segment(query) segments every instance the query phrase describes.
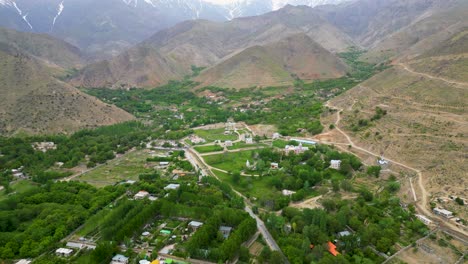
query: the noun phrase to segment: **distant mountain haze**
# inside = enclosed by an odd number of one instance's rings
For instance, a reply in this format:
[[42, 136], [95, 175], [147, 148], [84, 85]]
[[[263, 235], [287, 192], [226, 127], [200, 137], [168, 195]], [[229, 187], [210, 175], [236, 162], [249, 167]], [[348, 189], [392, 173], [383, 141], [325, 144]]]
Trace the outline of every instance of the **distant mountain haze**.
[[26, 32], [47, 33], [62, 39], [79, 48], [90, 57], [103, 58], [116, 55], [125, 49], [149, 37], [158, 31], [167, 28], [185, 20], [200, 19], [206, 19], [214, 21], [225, 21], [237, 17], [258, 15], [278, 9], [288, 4], [315, 6], [321, 4], [338, 3], [346, 0], [242, 0], [233, 1], [197, 0], [46, 0], [0, 0], [0, 26]]

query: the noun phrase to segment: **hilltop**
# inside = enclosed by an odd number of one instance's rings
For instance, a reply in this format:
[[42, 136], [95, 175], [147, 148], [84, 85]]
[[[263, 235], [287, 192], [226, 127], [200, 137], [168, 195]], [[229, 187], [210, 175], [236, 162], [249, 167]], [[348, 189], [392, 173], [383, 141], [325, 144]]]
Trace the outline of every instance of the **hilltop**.
[[[462, 195], [465, 191], [466, 179], [460, 176], [468, 169], [464, 161], [466, 150], [466, 135], [468, 120], [466, 115], [468, 91], [468, 77], [466, 73], [466, 54], [468, 50], [466, 43], [467, 30], [465, 29], [453, 34], [450, 38], [434, 48], [411, 60], [396, 63], [393, 67], [379, 74], [332, 100], [330, 104], [344, 109], [342, 115], [342, 128], [351, 135], [354, 141], [375, 153], [379, 153], [423, 171], [423, 183], [432, 195]], [[379, 110], [381, 114], [377, 117]]]
[[160, 31], [150, 38], [113, 59], [87, 66], [71, 82], [76, 85], [87, 87], [99, 87], [104, 84], [114, 87], [154, 87], [164, 83], [169, 79], [178, 79], [191, 73], [191, 65], [211, 67], [223, 62], [248, 48], [267, 45], [300, 33], [305, 34], [330, 52], [337, 52], [344, 51], [355, 43], [349, 37], [327, 21], [315, 9], [304, 6], [299, 7], [287, 6], [285, 8], [260, 16], [234, 19], [228, 22], [213, 22], [204, 20], [186, 21], [166, 30]]
[[206, 70], [198, 77], [195, 80], [201, 83], [200, 86], [212, 86], [242, 88], [257, 86], [289, 85], [293, 83], [296, 77], [307, 81], [318, 79], [336, 78], [344, 75], [348, 67], [341, 60], [318, 44], [305, 34], [298, 34], [286, 38], [278, 42], [269, 44], [264, 46], [256, 46], [248, 48], [241, 52]]
[[[10, 134], [18, 132], [37, 133], [47, 133], [70, 132], [82, 128], [86, 128], [112, 124], [129, 120], [133, 118], [130, 114], [114, 106], [108, 105], [91, 96], [84, 94], [75, 88], [52, 77], [50, 65], [44, 63], [43, 58], [36, 58], [40, 55], [49, 54], [54, 52], [42, 49], [22, 51], [16, 43], [10, 45], [0, 41], [0, 60], [2, 64], [2, 73], [0, 77], [0, 95], [2, 99], [0, 103], [0, 134]], [[35, 36], [31, 35], [32, 43], [37, 43]], [[60, 42], [50, 47], [61, 46]], [[30, 52], [38, 55], [33, 57]]]

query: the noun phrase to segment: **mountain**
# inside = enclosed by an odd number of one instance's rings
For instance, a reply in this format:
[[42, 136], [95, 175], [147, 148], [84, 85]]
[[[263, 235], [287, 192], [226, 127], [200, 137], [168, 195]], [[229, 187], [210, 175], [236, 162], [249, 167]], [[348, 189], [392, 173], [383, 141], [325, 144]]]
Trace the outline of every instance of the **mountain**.
[[287, 6], [279, 10], [255, 17], [238, 18], [227, 22], [215, 22], [204, 20], [187, 21], [165, 30], [160, 31], [140, 44], [115, 58], [86, 67], [72, 81], [74, 85], [89, 87], [100, 87], [104, 85], [115, 87], [154, 87], [170, 79], [177, 79], [191, 73], [191, 65], [209, 67], [215, 65], [250, 47], [267, 45], [300, 33], [305, 34], [329, 51], [334, 52], [343, 51], [356, 44], [348, 36], [322, 18], [321, 14], [316, 12], [313, 8], [303, 6], [299, 7]]
[[68, 68], [79, 67], [83, 65], [84, 63], [80, 50], [64, 41], [56, 39], [48, 35], [44, 34], [25, 33], [3, 28], [0, 28], [0, 43], [10, 45], [35, 58], [40, 60], [51, 67]]
[[296, 4], [306, 4], [313, 6], [317, 4], [342, 2], [338, 0], [317, 0], [301, 1], [297, 0], [283, 1], [246, 0], [236, 1], [231, 1], [227, 4], [214, 4], [207, 0], [98, 0], [0, 0], [0, 26], [26, 32], [47, 33], [64, 40], [79, 48], [90, 57], [106, 58], [115, 55], [137, 43], [149, 37], [159, 30], [165, 29], [185, 20], [198, 19], [206, 19], [216, 21], [222, 21], [236, 17], [263, 14], [283, 6], [289, 2]]
[[459, 31], [468, 26], [468, 1], [450, 1], [444, 2], [444, 6], [434, 6], [423, 15], [413, 22], [394, 33], [389, 35], [374, 45], [365, 56], [366, 60], [377, 61], [384, 59], [394, 59], [413, 58], [420, 55], [429, 50], [433, 49], [439, 45], [443, 45], [443, 42], [449, 39], [454, 33]]
[[[75, 88], [52, 77], [52, 71], [50, 65], [45, 63], [45, 57], [54, 62], [55, 56], [49, 56], [54, 50], [45, 50], [48, 44], [50, 48], [61, 47], [64, 42], [40, 35], [25, 33], [14, 33], [33, 43], [46, 43], [45, 47], [41, 45], [36, 49], [32, 46], [24, 46], [18, 44], [18, 39], [10, 44], [3, 39], [0, 43], [0, 62], [1, 66], [0, 83], [0, 130], [0, 134], [10, 134], [18, 132], [37, 133], [47, 133], [70, 132], [82, 128], [88, 128], [131, 120], [133, 117], [125, 111], [104, 103], [91, 96], [84, 94]], [[68, 64], [67, 60], [58, 60], [57, 63], [63, 62]]]
[[[424, 176], [423, 183], [431, 196], [443, 190], [454, 195], [463, 195], [466, 191], [466, 177], [459, 177], [467, 172], [466, 159], [466, 135], [468, 123], [467, 106], [468, 90], [468, 26], [452, 33], [450, 37], [415, 57], [408, 57], [396, 61], [393, 67], [379, 74], [332, 100], [330, 104], [342, 109], [340, 127], [349, 134], [356, 144], [375, 153], [381, 153], [385, 156], [421, 170]], [[388, 113], [379, 119], [371, 120], [378, 106]], [[359, 120], [368, 120], [368, 125]]]
[[248, 48], [239, 53], [204, 71], [195, 80], [201, 83], [201, 86], [212, 86], [235, 88], [246, 88], [254, 86], [268, 86], [292, 84], [296, 76], [304, 80], [308, 80], [340, 77], [345, 74], [347, 68], [341, 60], [318, 44], [305, 34], [298, 34], [286, 38], [278, 42], [269, 44], [264, 46], [256, 46]]

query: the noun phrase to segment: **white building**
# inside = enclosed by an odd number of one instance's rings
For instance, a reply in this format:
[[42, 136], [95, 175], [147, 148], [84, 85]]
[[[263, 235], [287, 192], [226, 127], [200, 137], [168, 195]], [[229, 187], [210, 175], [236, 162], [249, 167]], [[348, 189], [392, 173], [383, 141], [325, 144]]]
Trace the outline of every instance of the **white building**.
[[290, 196], [294, 194], [295, 193], [297, 192], [289, 190], [284, 189], [283, 191], [282, 189], [282, 195], [285, 196]]
[[233, 146], [233, 142], [231, 140], [227, 140], [226, 142], [225, 140], [225, 146], [228, 147], [232, 147]]
[[272, 162], [271, 165], [270, 169], [271, 167], [271, 169], [275, 169], [275, 170], [279, 168], [279, 164], [277, 163]]
[[167, 167], [169, 164], [169, 162], [159, 162], [159, 166], [162, 167]]
[[273, 140], [278, 139], [282, 138], [281, 137], [281, 134], [277, 133], [274, 133], [272, 137]]
[[341, 160], [331, 160], [330, 163], [330, 165], [331, 163], [330, 168], [334, 169], [339, 170], [341, 165]]
[[427, 225], [433, 224], [432, 223], [432, 221], [425, 216], [423, 215], [416, 214], [415, 216], [422, 222]]
[[165, 187], [164, 186], [164, 190], [176, 190], [180, 188], [180, 184], [170, 184]]
[[246, 144], [253, 144], [253, 138], [251, 137], [249, 137], [245, 139]]
[[128, 262], [129, 258], [123, 255], [119, 254], [118, 254], [113, 257], [111, 262], [109, 263], [112, 264], [128, 264]]
[[58, 248], [55, 253], [56, 253], [56, 255], [64, 257], [68, 257], [72, 254], [73, 250], [72, 249], [64, 248]]
[[30, 264], [32, 261], [26, 259], [22, 259], [17, 262], [14, 264]]
[[292, 151], [293, 152], [296, 154], [300, 154], [304, 152], [309, 150], [309, 148], [308, 147], [304, 147], [303, 148], [302, 143], [300, 143], [299, 146], [287, 145], [285, 147], [285, 152], [288, 153]]
[[143, 199], [149, 196], [149, 193], [146, 191], [142, 191], [144, 190], [140, 191], [136, 194], [135, 193], [134, 199], [137, 200]]
[[433, 211], [435, 214], [443, 216], [447, 218], [449, 218], [453, 217], [453, 212], [443, 209], [439, 208], [434, 208]]
[[220, 226], [219, 231], [220, 231], [224, 238], [225, 239], [227, 239], [229, 236], [232, 230], [232, 227], [226, 226]]
[[203, 225], [203, 223], [201, 222], [195, 221], [191, 221], [190, 223], [189, 221], [188, 227], [192, 229], [194, 231], [195, 231]]

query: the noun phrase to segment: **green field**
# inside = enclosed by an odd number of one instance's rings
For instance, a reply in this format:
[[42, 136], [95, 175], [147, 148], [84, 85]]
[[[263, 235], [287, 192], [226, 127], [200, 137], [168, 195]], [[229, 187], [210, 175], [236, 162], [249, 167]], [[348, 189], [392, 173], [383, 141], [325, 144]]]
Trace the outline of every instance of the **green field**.
[[138, 177], [140, 174], [152, 172], [154, 170], [150, 168], [145, 168], [146, 160], [149, 156], [148, 152], [142, 151], [137, 151], [126, 154], [125, 156], [113, 160], [108, 162], [108, 163], [82, 175], [75, 179], [87, 182], [93, 185], [98, 187], [102, 187], [108, 185], [112, 185], [119, 181], [126, 180], [138, 180]]
[[194, 147], [195, 150], [200, 153], [208, 153], [213, 152], [222, 151], [224, 148], [219, 145], [210, 145], [206, 146], [200, 146]]
[[234, 183], [231, 176], [223, 172], [213, 170], [213, 173], [220, 178], [219, 179], [232, 185], [233, 188], [240, 192], [248, 197], [257, 197], [255, 198], [264, 197], [273, 197], [281, 194], [278, 191], [269, 183], [271, 178], [267, 176], [263, 177], [249, 177], [243, 176], [238, 183]]
[[232, 147], [228, 147], [229, 150], [232, 150], [244, 148], [262, 147], [268, 146], [267, 145], [260, 143], [248, 144], [244, 142], [235, 142]]
[[194, 131], [194, 133], [200, 137], [205, 139], [208, 142], [212, 142], [216, 140], [226, 141], [227, 140], [233, 140], [231, 141], [237, 140], [238, 136], [234, 133], [230, 135], [224, 135], [225, 129], [221, 128], [219, 129], [204, 130], [200, 129]]
[[205, 156], [203, 157], [206, 163], [212, 166], [223, 170], [230, 171], [239, 171], [244, 170], [247, 159], [251, 162], [253, 161], [252, 155], [254, 151], [243, 151], [241, 152], [236, 152], [226, 153], [214, 155]]
[[[32, 189], [36, 186], [38, 185], [28, 180], [22, 180], [14, 183], [10, 186], [12, 190], [11, 189], [10, 195], [14, 195], [14, 193], [22, 193]], [[9, 196], [5, 193], [5, 190], [1, 190], [0, 193], [0, 201], [5, 199]]]

